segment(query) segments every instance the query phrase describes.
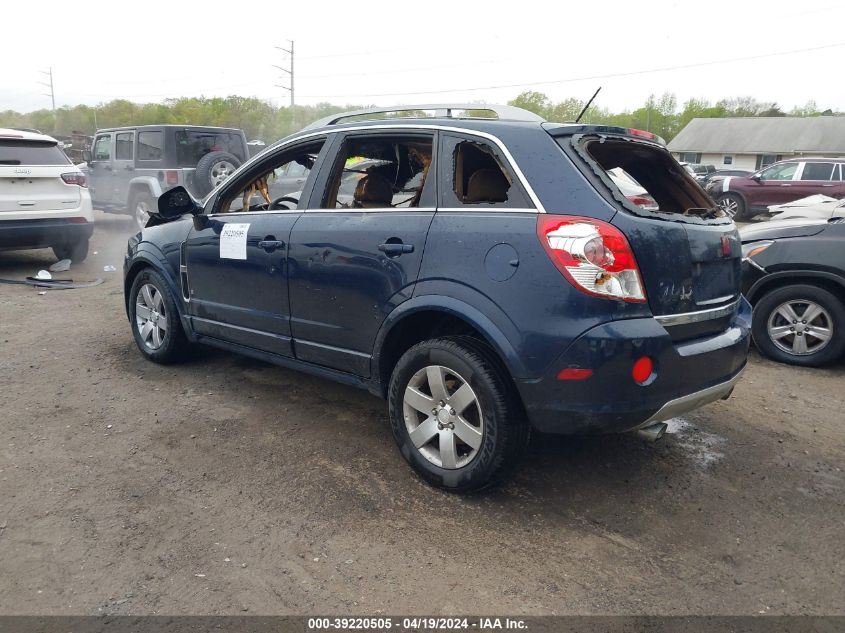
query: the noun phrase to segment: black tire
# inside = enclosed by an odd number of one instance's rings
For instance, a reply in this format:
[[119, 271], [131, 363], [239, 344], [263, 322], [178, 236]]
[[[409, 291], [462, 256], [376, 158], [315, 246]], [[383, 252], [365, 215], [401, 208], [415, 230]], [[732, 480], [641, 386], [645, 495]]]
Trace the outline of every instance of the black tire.
[[[129, 297], [129, 312], [130, 324], [136, 344], [143, 355], [151, 361], [162, 364], [169, 364], [183, 359], [186, 353], [188, 344], [174, 299], [169, 287], [161, 275], [151, 268], [145, 268], [136, 275], [131, 287]], [[158, 314], [165, 319], [166, 329], [160, 339], [160, 344], [156, 345], [152, 337], [144, 337], [138, 317], [138, 296], [146, 285], [152, 286], [160, 294], [164, 315]], [[140, 319], [144, 320], [145, 314]], [[156, 322], [161, 323], [157, 318]]]
[[[468, 337], [452, 337], [428, 340], [415, 345], [403, 354], [394, 368], [388, 391], [389, 414], [394, 437], [403, 456], [420, 476], [431, 485], [456, 493], [473, 493], [498, 483], [515, 467], [527, 446], [530, 430], [520, 403], [504, 367], [487, 345]], [[412, 378], [428, 366], [439, 366], [447, 368], [469, 385], [476, 396], [475, 404], [469, 406], [483, 419], [480, 443], [473, 456], [466, 455], [462, 458], [471, 460], [457, 468], [445, 468], [434, 463], [415, 446], [405, 421], [404, 396]], [[472, 447], [460, 444], [459, 449], [469, 453]], [[436, 452], [432, 444], [421, 448]], [[439, 446], [442, 435], [438, 435], [436, 441]], [[429, 417], [436, 422], [435, 416]]]
[[746, 219], [747, 210], [745, 202], [743, 198], [737, 194], [733, 193], [725, 193], [718, 196], [717, 201], [720, 207], [722, 207], [728, 214], [732, 216], [734, 220], [741, 220]]
[[152, 196], [148, 191], [140, 191], [133, 196], [130, 203], [130, 211], [134, 222], [139, 231], [145, 228], [148, 221], [150, 213], [157, 213], [157, 199]]
[[[794, 365], [813, 367], [827, 364], [835, 361], [841, 357], [845, 351], [845, 307], [840, 299], [828, 291], [817, 286], [800, 284], [778, 287], [758, 300], [754, 307], [752, 323], [752, 333], [755, 344], [760, 352], [773, 360]], [[799, 334], [790, 332], [776, 342], [769, 328], [770, 321], [773, 328], [786, 327], [794, 327], [803, 330], [804, 325], [800, 316], [806, 313], [800, 307], [809, 305], [802, 302], [812, 302], [826, 311], [810, 322], [811, 330], [827, 325], [830, 330], [829, 341], [813, 353], [811, 346], [818, 344], [818, 340], [811, 335], [801, 334], [809, 351], [804, 354], [792, 353], [782, 348], [791, 348]], [[797, 304], [791, 309], [799, 318], [794, 325], [778, 309], [791, 302]]]
[[69, 259], [76, 264], [80, 263], [86, 259], [89, 249], [89, 242], [88, 238], [83, 238], [71, 243], [63, 244], [56, 244], [52, 245], [52, 249], [56, 257], [60, 260]]
[[193, 180], [193, 185], [192, 189], [194, 194], [199, 197], [205, 196], [208, 193], [218, 184], [216, 171], [222, 164], [228, 164], [236, 168], [241, 165], [241, 161], [231, 153], [222, 151], [211, 152], [202, 157], [197, 164]]

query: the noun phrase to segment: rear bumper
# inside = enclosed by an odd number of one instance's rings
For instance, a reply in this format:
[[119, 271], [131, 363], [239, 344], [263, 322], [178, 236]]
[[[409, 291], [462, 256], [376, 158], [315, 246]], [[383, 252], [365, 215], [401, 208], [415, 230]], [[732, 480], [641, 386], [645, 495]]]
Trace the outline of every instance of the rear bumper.
[[89, 239], [93, 233], [93, 222], [72, 222], [67, 219], [57, 218], [52, 219], [0, 220], [0, 248], [4, 250], [47, 247], [56, 244], [71, 244], [84, 239]]
[[[653, 318], [635, 319], [610, 322], [591, 329], [576, 340], [542, 379], [516, 381], [532, 426], [543, 432], [568, 434], [625, 432], [676, 416], [728, 395], [745, 367], [750, 340], [751, 307], [744, 299], [724, 330], [706, 337], [678, 342], [672, 340], [666, 328]], [[636, 384], [631, 375], [632, 364], [641, 356], [648, 356], [654, 361], [655, 373], [647, 385]], [[583, 380], [557, 380], [557, 372], [568, 367], [591, 369], [594, 374]]]

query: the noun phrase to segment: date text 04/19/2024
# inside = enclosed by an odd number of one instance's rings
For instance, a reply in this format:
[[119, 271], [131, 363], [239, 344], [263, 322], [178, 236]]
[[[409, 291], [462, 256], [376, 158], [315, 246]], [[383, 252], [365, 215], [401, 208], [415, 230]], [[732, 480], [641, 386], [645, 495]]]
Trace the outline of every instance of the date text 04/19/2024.
[[368, 618], [370, 617], [328, 618], [313, 617], [308, 619], [307, 625], [308, 631], [330, 630], [353, 631], [357, 630], [380, 631], [400, 630], [419, 631], [430, 630], [434, 631], [493, 630], [524, 630], [528, 628], [526, 622], [521, 619], [493, 617], [466, 618], [432, 617], [418, 616], [401, 618], [382, 617]]

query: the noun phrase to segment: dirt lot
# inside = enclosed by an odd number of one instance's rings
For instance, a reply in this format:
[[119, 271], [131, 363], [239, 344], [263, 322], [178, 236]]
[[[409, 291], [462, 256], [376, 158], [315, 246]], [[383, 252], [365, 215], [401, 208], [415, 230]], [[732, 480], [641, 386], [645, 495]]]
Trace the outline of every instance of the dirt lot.
[[[845, 367], [807, 371], [774, 364], [756, 356], [730, 401], [713, 404], [672, 424], [672, 433], [653, 446], [632, 437], [547, 438], [535, 442], [515, 480], [496, 492], [468, 499], [434, 491], [415, 478], [394, 447], [382, 402], [366, 393], [226, 353], [202, 349], [189, 363], [164, 369], [144, 361], [135, 348], [123, 310], [120, 270], [129, 222], [100, 213], [91, 258], [69, 277], [106, 277], [104, 286], [40, 293], [31, 287], [0, 286], [0, 613], [79, 614], [118, 613], [291, 614], [314, 613], [670, 614], [845, 613], [845, 389]], [[0, 254], [0, 278], [22, 278], [54, 262], [50, 250]]]

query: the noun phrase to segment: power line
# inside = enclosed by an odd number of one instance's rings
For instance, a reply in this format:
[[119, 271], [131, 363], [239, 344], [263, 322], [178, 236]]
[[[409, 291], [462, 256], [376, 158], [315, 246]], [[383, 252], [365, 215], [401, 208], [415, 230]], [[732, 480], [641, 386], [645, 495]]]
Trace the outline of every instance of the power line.
[[644, 70], [569, 78], [523, 83], [468, 87], [428, 91], [368, 94], [370, 93], [322, 95], [306, 95], [305, 98], [363, 98], [397, 96], [407, 96], [441, 94], [511, 88], [521, 88], [593, 80], [648, 74], [745, 61], [824, 50], [845, 46], [845, 41], [828, 45], [741, 57], [713, 61], [662, 67]]

